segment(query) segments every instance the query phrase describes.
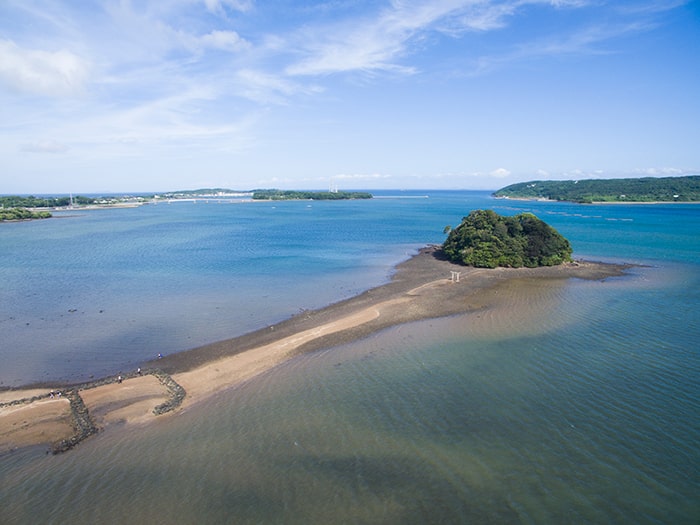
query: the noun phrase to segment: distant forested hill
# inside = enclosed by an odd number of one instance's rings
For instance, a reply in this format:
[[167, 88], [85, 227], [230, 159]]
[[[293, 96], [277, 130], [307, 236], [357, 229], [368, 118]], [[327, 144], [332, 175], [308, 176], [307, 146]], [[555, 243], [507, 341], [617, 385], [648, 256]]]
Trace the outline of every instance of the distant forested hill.
[[284, 190], [268, 189], [266, 190], [254, 190], [252, 198], [255, 200], [333, 200], [356, 199], [371, 199], [373, 194], [364, 192], [346, 192], [340, 191], [336, 192], [324, 191], [306, 191]]
[[581, 203], [604, 202], [700, 202], [700, 176], [693, 176], [654, 178], [656, 177], [638, 178], [610, 179], [567, 181], [535, 181], [513, 184], [496, 191], [493, 195], [499, 197], [536, 199], [546, 199], [560, 201], [568, 201]]

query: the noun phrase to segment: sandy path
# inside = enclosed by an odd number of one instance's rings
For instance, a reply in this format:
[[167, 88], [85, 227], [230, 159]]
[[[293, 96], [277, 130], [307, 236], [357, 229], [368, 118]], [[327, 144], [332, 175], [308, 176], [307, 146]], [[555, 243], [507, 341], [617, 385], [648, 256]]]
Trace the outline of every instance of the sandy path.
[[168, 392], [161, 382], [155, 377], [151, 375], [144, 376], [127, 379], [120, 383], [114, 383], [90, 389], [82, 390], [80, 394], [98, 428], [110, 423], [119, 422], [139, 423], [148, 421], [156, 417], [153, 413], [153, 408], [168, 399]]
[[[187, 395], [184, 405], [191, 405], [220, 391], [252, 378], [291, 358], [302, 345], [319, 338], [365, 324], [380, 317], [382, 311], [411, 299], [407, 297], [389, 300], [335, 320], [280, 339], [274, 342], [208, 363], [195, 369], [172, 376], [175, 381], [185, 388]], [[168, 392], [161, 382], [151, 374], [79, 391], [96, 425], [101, 428], [117, 422], [135, 424], [148, 422], [157, 417], [153, 412], [154, 407], [168, 400]], [[66, 399], [45, 399], [30, 403], [0, 406], [0, 453], [22, 446], [52, 442], [70, 437], [73, 433], [69, 403]], [[46, 394], [48, 390], [40, 389], [5, 391], [0, 402], [6, 403], [19, 399], [25, 399]]]
[[28, 404], [4, 406], [0, 407], [0, 454], [19, 447], [42, 444], [70, 437], [74, 432], [71, 423], [70, 405], [68, 400], [55, 398], [56, 399], [45, 399]]
[[394, 305], [406, 302], [409, 298], [398, 298], [375, 305], [341, 318], [281, 339], [275, 342], [206, 364], [193, 370], [171, 376], [188, 392], [184, 405], [188, 405], [221, 390], [238, 384], [266, 371], [292, 357], [301, 346], [313, 340], [368, 323], [382, 315], [382, 311]]

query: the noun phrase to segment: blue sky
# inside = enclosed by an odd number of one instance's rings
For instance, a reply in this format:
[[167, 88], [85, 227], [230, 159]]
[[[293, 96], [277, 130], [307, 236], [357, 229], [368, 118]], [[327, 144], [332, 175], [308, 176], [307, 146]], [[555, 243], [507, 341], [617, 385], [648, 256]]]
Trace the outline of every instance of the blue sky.
[[514, 182], [536, 179], [572, 179], [700, 174], [700, 4], [685, 0], [396, 0], [392, 1], [194, 0], [1, 0], [0, 5], [0, 193], [113, 192], [160, 191], [206, 187], [326, 189], [431, 188], [495, 189]]

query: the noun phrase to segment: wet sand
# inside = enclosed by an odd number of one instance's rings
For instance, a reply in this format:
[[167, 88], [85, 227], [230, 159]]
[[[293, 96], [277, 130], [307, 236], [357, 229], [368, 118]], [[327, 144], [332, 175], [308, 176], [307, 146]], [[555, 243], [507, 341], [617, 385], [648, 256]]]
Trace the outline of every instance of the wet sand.
[[[242, 336], [168, 356], [142, 365], [145, 371], [158, 368], [183, 388], [186, 393], [177, 410], [187, 409], [203, 399], [248, 380], [299, 354], [358, 340], [384, 328], [412, 321], [497, 308], [502, 302], [498, 292], [504, 284], [519, 280], [576, 278], [596, 280], [623, 275], [627, 266], [582, 261], [558, 266], [533, 269], [477, 269], [457, 265], [441, 259], [435, 248], [427, 248], [398, 266], [390, 282], [349, 299], [315, 311], [306, 311], [285, 321]], [[48, 398], [49, 389], [18, 389], [0, 392], [0, 454], [20, 447], [59, 442], [76, 431], [69, 403], [65, 398]], [[146, 424], [164, 416], [155, 414], [153, 409], [168, 400], [171, 393], [160, 379], [146, 373], [127, 375], [121, 383], [113, 380], [104, 384], [81, 385], [76, 388], [95, 426], [102, 431], [117, 422], [135, 425]], [[527, 288], [509, 287], [514, 290]]]

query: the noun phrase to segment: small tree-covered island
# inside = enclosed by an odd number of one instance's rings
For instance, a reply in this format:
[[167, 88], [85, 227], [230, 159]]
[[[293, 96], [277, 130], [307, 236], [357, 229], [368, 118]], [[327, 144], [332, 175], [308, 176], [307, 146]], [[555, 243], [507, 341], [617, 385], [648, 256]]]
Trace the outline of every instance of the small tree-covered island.
[[53, 217], [51, 213], [46, 211], [32, 211], [22, 207], [15, 207], [11, 208], [0, 208], [0, 222], [11, 221], [18, 221], [42, 219]]
[[373, 197], [371, 193], [365, 192], [327, 191], [309, 191], [289, 190], [267, 189], [259, 189], [253, 191], [252, 200], [339, 200], [362, 199], [370, 199]]
[[522, 213], [511, 217], [502, 216], [491, 210], [475, 210], [462, 220], [461, 224], [453, 229], [449, 226], [444, 229], [448, 236], [442, 246], [442, 251], [449, 260], [460, 264], [482, 268], [555, 266], [571, 260], [572, 248], [568, 240], [546, 223], [530, 213]]

